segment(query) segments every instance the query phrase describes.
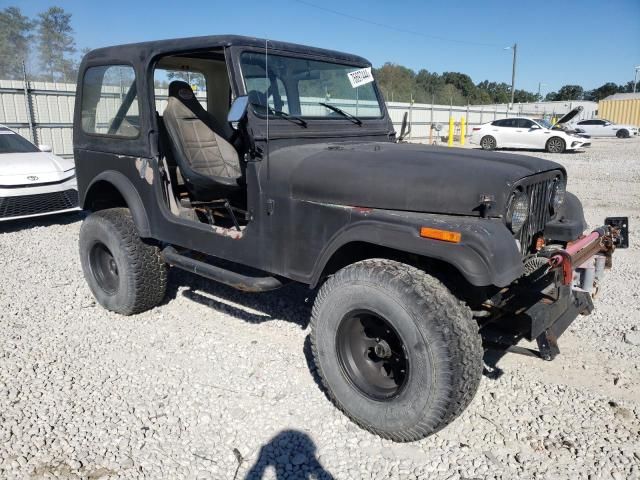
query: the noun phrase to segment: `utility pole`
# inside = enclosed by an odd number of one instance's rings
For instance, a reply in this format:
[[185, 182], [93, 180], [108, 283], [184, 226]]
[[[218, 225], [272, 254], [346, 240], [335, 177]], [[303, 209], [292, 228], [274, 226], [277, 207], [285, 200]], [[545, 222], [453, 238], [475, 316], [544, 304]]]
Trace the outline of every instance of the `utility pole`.
[[517, 47], [517, 43], [513, 43], [515, 44], [511, 47], [513, 51], [513, 55], [512, 76], [511, 97], [511, 104], [512, 106], [514, 102], [515, 86], [516, 65]]
[[537, 95], [540, 100], [538, 101], [541, 101], [541, 86], [547, 86], [547, 84], [542, 83], [544, 82], [539, 82], [538, 84], [538, 88]]
[[636, 93], [637, 77], [638, 72], [640, 69], [640, 65], [634, 67], [634, 76], [633, 89], [633, 93]]

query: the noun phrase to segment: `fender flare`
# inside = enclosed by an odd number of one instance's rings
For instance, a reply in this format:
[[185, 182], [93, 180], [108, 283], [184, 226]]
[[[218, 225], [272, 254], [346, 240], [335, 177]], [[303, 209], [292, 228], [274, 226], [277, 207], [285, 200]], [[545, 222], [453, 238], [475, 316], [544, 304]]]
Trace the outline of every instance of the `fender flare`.
[[113, 170], [108, 170], [102, 172], [93, 179], [87, 188], [82, 198], [81, 205], [84, 210], [85, 202], [94, 185], [102, 181], [109, 183], [122, 195], [131, 213], [139, 235], [142, 237], [151, 237], [151, 232], [149, 220], [141, 198], [135, 187], [129, 179], [121, 173]]
[[[317, 285], [328, 262], [340, 248], [354, 242], [361, 242], [415, 254], [445, 262], [453, 266], [474, 286], [482, 286], [495, 285], [499, 287], [507, 286], [523, 274], [523, 266], [521, 256], [513, 237], [502, 223], [484, 219], [474, 218], [447, 217], [428, 215], [415, 224], [408, 223], [405, 216], [403, 223], [373, 218], [354, 222], [337, 232], [320, 254], [314, 266], [310, 281], [311, 286]], [[443, 229], [458, 231], [462, 233], [462, 242], [458, 244], [423, 238], [419, 236], [420, 225]]]

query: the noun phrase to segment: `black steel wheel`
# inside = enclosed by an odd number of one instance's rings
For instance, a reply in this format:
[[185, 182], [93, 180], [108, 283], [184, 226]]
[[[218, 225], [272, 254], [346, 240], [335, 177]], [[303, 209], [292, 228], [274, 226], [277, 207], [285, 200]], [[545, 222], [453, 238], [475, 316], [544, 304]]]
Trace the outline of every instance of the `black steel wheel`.
[[546, 150], [550, 153], [563, 153], [566, 147], [565, 141], [559, 137], [551, 137], [547, 142], [546, 146]]
[[406, 383], [409, 367], [409, 361], [406, 348], [401, 338], [390, 323], [376, 313], [366, 310], [356, 310], [347, 314], [342, 320], [336, 336], [336, 349], [339, 361], [345, 375], [353, 385], [370, 398], [377, 400], [386, 400], [396, 397], [400, 392]]
[[158, 247], [144, 242], [138, 235], [133, 219], [129, 210], [125, 208], [113, 208], [92, 213], [85, 220], [80, 231], [79, 247], [81, 264], [87, 284], [98, 303], [109, 310], [126, 315], [138, 313], [152, 308], [162, 301], [166, 292], [168, 273], [168, 267], [161, 257]]
[[496, 149], [497, 145], [496, 139], [492, 136], [488, 135], [481, 138], [480, 145], [484, 150], [492, 150]]
[[90, 250], [89, 255], [89, 263], [93, 277], [100, 288], [109, 295], [116, 294], [119, 284], [119, 279], [117, 263], [113, 255], [105, 245], [101, 242], [97, 241]]
[[333, 403], [358, 425], [382, 437], [403, 442], [418, 440], [436, 432], [450, 423], [465, 409], [474, 396], [481, 378], [483, 350], [477, 324], [472, 317], [470, 309], [453, 295], [439, 280], [412, 266], [387, 259], [370, 259], [353, 264], [335, 273], [322, 285], [314, 303], [311, 322], [311, 349], [322, 381]]

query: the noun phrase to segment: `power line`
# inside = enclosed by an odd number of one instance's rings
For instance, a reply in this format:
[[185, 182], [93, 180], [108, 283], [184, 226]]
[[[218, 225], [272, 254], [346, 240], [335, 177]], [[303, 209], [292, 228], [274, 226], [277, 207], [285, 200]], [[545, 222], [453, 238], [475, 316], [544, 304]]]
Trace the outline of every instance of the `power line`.
[[446, 42], [488, 47], [495, 48], [503, 48], [502, 45], [491, 44], [457, 39], [447, 38], [438, 36], [430, 35], [415, 31], [401, 28], [362, 18], [357, 16], [342, 12], [315, 4], [306, 0], [294, 0], [295, 2], [323, 11], [354, 20], [364, 23], [399, 32], [419, 36], [430, 39]]

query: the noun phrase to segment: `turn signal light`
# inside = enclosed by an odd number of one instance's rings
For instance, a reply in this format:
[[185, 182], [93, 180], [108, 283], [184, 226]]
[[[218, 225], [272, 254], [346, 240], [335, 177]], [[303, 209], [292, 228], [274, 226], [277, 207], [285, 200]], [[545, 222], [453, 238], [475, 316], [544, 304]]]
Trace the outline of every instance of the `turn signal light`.
[[425, 227], [420, 228], [420, 237], [434, 239], [454, 243], [459, 243], [461, 240], [461, 233], [452, 231], [442, 230], [433, 228]]

